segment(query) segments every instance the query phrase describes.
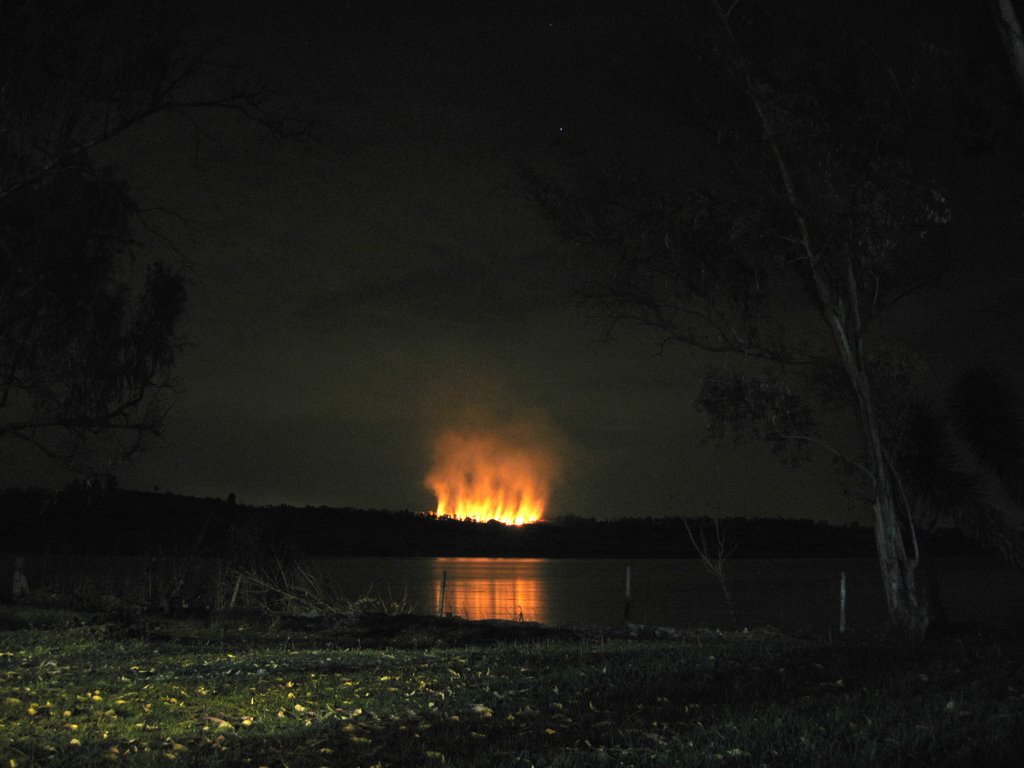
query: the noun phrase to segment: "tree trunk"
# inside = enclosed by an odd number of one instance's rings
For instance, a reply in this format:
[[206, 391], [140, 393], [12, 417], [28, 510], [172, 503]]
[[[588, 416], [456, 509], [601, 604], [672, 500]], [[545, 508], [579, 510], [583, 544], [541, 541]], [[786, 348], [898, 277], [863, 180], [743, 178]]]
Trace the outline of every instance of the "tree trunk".
[[999, 30], [1005, 46], [1011, 67], [1016, 77], [1017, 83], [1022, 99], [1024, 99], [1024, 36], [1011, 0], [996, 0]]
[[[852, 262], [846, 262], [846, 275], [832, 275], [839, 280], [826, 279], [822, 272], [821, 257], [812, 242], [810, 227], [803, 211], [792, 175], [770, 119], [747, 67], [729, 22], [729, 11], [716, 1], [715, 6], [724, 30], [736, 50], [739, 71], [747, 86], [747, 95], [758, 117], [766, 143], [774, 158], [783, 192], [797, 227], [800, 244], [807, 258], [800, 260], [809, 280], [808, 287], [834, 342], [839, 363], [843, 366], [850, 387], [867, 457], [866, 467], [873, 480], [876, 543], [891, 628], [913, 642], [922, 639], [928, 627], [928, 608], [915, 580], [915, 572], [919, 556], [913, 525], [905, 508], [905, 525], [901, 525], [900, 507], [895, 484], [899, 482], [890, 470], [890, 464], [882, 442], [865, 363], [862, 326], [859, 308], [860, 292]], [[913, 554], [907, 552], [906, 538], [913, 544]]]
[[876, 488], [874, 505], [876, 544], [883, 581], [891, 628], [911, 641], [920, 641], [927, 631], [929, 620], [927, 605], [916, 579], [917, 558], [908, 554], [899, 520], [898, 505], [892, 492], [891, 483], [886, 491]]
[[732, 596], [726, 582], [724, 575], [720, 573], [719, 581], [724, 600], [729, 614], [730, 628], [736, 628], [738, 625], [738, 618]]
[[[891, 628], [912, 642], [920, 641], [927, 631], [929, 618], [927, 603], [915, 577], [920, 555], [909, 511], [904, 509], [902, 524], [898, 480], [891, 471], [881, 438], [869, 383], [858, 339], [852, 343], [841, 320], [833, 314], [830, 323], [855, 401], [859, 425], [861, 429], [867, 460], [873, 479], [875, 539]], [[912, 548], [908, 553], [908, 542]]]

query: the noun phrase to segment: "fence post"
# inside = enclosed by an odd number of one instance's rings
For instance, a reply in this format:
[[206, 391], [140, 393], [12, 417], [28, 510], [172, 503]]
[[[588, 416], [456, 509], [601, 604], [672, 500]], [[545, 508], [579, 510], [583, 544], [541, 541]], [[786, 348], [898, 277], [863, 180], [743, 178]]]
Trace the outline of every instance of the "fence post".
[[846, 572], [842, 570], [840, 578], [840, 589], [839, 593], [840, 603], [839, 634], [845, 633], [846, 627], [846, 607], [847, 589]]
[[442, 570], [441, 580], [438, 613], [438, 617], [443, 617], [444, 613], [444, 609], [446, 586], [446, 570]]
[[628, 564], [626, 567], [625, 582], [625, 595], [624, 620], [628, 622], [630, 617], [631, 587], [631, 568]]
[[229, 609], [233, 610], [235, 607], [242, 583], [243, 577], [242, 573], [238, 573], [232, 593], [229, 603]]
[[28, 597], [30, 591], [28, 582], [24, 572], [24, 557], [15, 557], [12, 578], [12, 587], [11, 592], [13, 601], [18, 602]]

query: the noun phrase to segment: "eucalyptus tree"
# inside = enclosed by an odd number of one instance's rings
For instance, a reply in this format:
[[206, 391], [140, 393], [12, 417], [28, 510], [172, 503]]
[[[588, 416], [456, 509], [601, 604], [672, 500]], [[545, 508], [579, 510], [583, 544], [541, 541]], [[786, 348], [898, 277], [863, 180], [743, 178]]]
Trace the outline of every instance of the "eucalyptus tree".
[[[733, 365], [706, 375], [697, 398], [714, 434], [756, 435], [785, 453], [821, 447], [852, 471], [872, 507], [878, 557], [891, 626], [909, 638], [921, 638], [928, 626], [928, 608], [918, 573], [920, 550], [911, 501], [900, 474], [881, 407], [888, 376], [902, 364], [900, 353], [888, 349], [882, 320], [891, 307], [937, 277], [947, 257], [935, 235], [952, 217], [941, 187], [915, 169], [913, 127], [899, 74], [873, 47], [851, 34], [754, 4], [713, 2], [707, 15], [686, 20], [688, 92], [676, 94], [690, 105], [676, 132], [690, 146], [668, 142], [636, 158], [603, 156], [533, 167], [527, 174], [532, 193], [563, 235], [579, 248], [578, 275], [582, 299], [613, 322], [632, 321], [650, 329], [663, 340], [724, 354]], [[821, 406], [847, 415], [853, 447], [831, 440], [821, 426]]]
[[65, 0], [44, 3], [14, 0], [4, 3], [0, 39], [0, 438], [21, 441], [63, 463], [85, 469], [98, 445], [107, 457], [128, 457], [161, 431], [186, 299], [184, 268], [147, 254], [136, 237], [148, 221], [130, 187], [99, 153], [144, 123], [171, 112], [192, 121], [198, 136], [205, 131], [197, 111], [230, 110], [281, 132], [283, 127], [266, 109], [266, 95], [216, 59], [211, 50], [188, 42], [190, 13], [187, 3]]

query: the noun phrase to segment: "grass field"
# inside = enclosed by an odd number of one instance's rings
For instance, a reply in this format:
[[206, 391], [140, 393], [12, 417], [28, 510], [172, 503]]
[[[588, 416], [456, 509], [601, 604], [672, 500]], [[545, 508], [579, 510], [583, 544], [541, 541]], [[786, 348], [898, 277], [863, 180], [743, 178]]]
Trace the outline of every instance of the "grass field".
[[591, 632], [550, 631], [534, 626], [409, 617], [367, 617], [321, 626], [274, 625], [237, 615], [213, 621], [116, 622], [106, 616], [10, 607], [0, 610], [0, 750], [3, 766], [70, 765], [407, 766], [943, 766], [1024, 764], [1024, 658], [1021, 643], [972, 632], [942, 639], [912, 650], [867, 638], [840, 641], [798, 639], [763, 629], [739, 633], [690, 632], [674, 639], [634, 639]]

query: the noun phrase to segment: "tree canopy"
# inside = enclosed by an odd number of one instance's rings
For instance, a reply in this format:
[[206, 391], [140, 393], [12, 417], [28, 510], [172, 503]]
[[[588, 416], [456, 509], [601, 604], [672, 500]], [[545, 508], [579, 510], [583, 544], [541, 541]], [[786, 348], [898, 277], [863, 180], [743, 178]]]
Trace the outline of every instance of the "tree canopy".
[[[897, 348], [879, 322], [894, 305], [933, 282], [952, 258], [942, 232], [954, 214], [921, 149], [937, 129], [931, 121], [945, 110], [944, 142], [955, 149], [962, 126], [951, 89], [935, 86], [937, 46], [923, 27], [905, 18], [903, 47], [884, 48], [884, 36], [785, 6], [708, 2], [701, 13], [675, 18], [677, 46], [685, 51], [689, 76], [669, 98], [688, 105], [651, 112], [653, 118], [677, 124], [679, 141], [611, 152], [582, 140], [574, 153], [556, 154], [528, 167], [530, 190], [561, 233], [575, 245], [581, 298], [610, 322], [631, 321], [650, 328], [660, 340], [728, 354], [729, 364], [706, 375], [697, 400], [715, 434], [758, 435], [782, 452], [821, 445], [851, 471], [874, 511], [880, 565], [893, 626], [918, 638], [928, 626], [927, 597], [915, 576], [920, 557], [913, 502], [897, 463], [897, 429], [908, 413], [902, 390], [921, 382], [914, 357]], [[855, 425], [853, 446], [830, 441], [820, 428], [822, 413], [839, 411]], [[1005, 76], [1002, 96], [985, 93], [989, 102], [1012, 98], [1011, 79]]]
[[176, 113], [194, 121], [197, 132], [203, 131], [197, 110], [231, 109], [281, 132], [264, 105], [265, 95], [225, 67], [212, 63], [210, 51], [188, 41], [189, 4], [116, 0], [41, 3], [18, 0], [3, 5], [4, 24], [0, 28], [0, 437], [27, 442], [53, 459], [83, 471], [110, 470], [110, 463], [133, 453], [161, 431], [176, 353], [181, 347], [180, 323], [186, 302], [184, 266], [154, 257], [139, 245], [138, 233], [150, 225], [131, 189], [112, 166], [99, 161], [97, 151], [159, 114]]

